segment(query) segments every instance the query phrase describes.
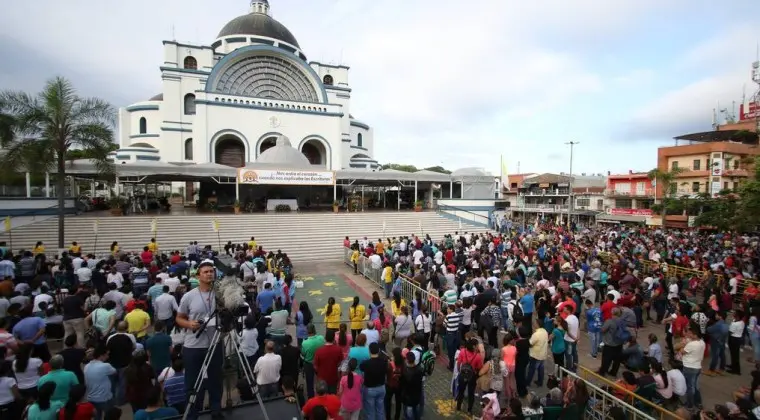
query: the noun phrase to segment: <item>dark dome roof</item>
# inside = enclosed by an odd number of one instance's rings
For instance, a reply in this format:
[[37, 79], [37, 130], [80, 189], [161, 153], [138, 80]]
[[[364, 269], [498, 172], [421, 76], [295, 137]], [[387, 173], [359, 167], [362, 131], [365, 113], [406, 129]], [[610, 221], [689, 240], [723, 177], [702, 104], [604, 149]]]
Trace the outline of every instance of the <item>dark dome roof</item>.
[[232, 20], [225, 25], [219, 33], [218, 38], [233, 35], [253, 35], [267, 37], [283, 41], [300, 48], [299, 44], [291, 32], [283, 25], [276, 20], [265, 14], [261, 13], [251, 13], [249, 14], [240, 16]]
[[160, 93], [150, 98], [149, 101], [163, 101], [163, 93]]

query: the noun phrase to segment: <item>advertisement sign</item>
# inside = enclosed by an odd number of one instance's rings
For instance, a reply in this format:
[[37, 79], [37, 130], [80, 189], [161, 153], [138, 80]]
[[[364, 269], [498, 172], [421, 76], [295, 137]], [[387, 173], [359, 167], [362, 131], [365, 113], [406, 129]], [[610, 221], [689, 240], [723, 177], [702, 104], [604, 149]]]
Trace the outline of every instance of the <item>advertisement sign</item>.
[[723, 159], [721, 154], [717, 153], [713, 154], [713, 155], [711, 172], [713, 177], [714, 176], [722, 176], [723, 170]]
[[300, 185], [333, 186], [335, 183], [335, 174], [331, 171], [312, 171], [290, 170], [271, 170], [251, 169], [241, 168], [238, 172], [238, 181], [240, 184], [261, 185]]
[[760, 103], [754, 102], [750, 102], [746, 104], [740, 104], [739, 109], [739, 119], [740, 121], [756, 119], [756, 118], [760, 117]]
[[610, 209], [610, 214], [615, 215], [638, 216], [652, 216], [654, 212], [650, 209], [632, 209], [618, 208]]

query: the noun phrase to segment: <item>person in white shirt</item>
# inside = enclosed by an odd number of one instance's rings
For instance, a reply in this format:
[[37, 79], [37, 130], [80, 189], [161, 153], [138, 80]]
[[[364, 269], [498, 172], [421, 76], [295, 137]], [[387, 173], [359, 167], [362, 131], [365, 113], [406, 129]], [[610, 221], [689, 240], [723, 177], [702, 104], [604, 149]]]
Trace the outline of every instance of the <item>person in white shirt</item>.
[[163, 268], [160, 270], [162, 271], [157, 274], [156, 275], [157, 278], [161, 279], [161, 284], [165, 284], [163, 282], [170, 277], [167, 268]]
[[676, 298], [678, 298], [679, 294], [679, 289], [676, 278], [671, 278], [670, 283], [668, 286], [668, 292], [667, 299], [670, 300]]
[[573, 307], [570, 305], [566, 305], [563, 310], [567, 316], [565, 318], [568, 328], [564, 338], [565, 342], [565, 367], [569, 370], [574, 372], [578, 363], [578, 356], [577, 347], [579, 335], [579, 320], [573, 313]]
[[82, 267], [85, 261], [81, 256], [76, 256], [72, 261], [72, 267], [75, 272], [80, 268]]
[[676, 347], [676, 352], [680, 351], [682, 354], [683, 372], [686, 382], [687, 387], [686, 398], [686, 407], [691, 408], [702, 404], [702, 400], [699, 385], [699, 378], [702, 368], [702, 363], [704, 356], [705, 344], [697, 327], [694, 331], [690, 327], [686, 332], [686, 344], [679, 343]]
[[278, 392], [278, 383], [280, 379], [280, 372], [282, 365], [282, 357], [274, 352], [275, 346], [273, 341], [266, 341], [265, 346], [265, 354], [259, 358], [256, 362], [253, 372], [256, 377], [256, 383], [258, 384], [261, 397], [265, 399], [271, 396], [275, 396]]
[[110, 268], [110, 272], [107, 275], [107, 283], [114, 283], [117, 285], [117, 289], [121, 289], [123, 285], [123, 281], [124, 281], [122, 274], [117, 271], [115, 266]]
[[379, 254], [373, 253], [369, 258], [370, 263], [372, 268], [376, 270], [379, 270], [382, 266], [382, 258]]
[[47, 307], [50, 307], [54, 300], [52, 296], [47, 293], [48, 292], [47, 287], [43, 287], [43, 292], [35, 297], [33, 303], [33, 312], [39, 312], [43, 310], [40, 306], [40, 303], [44, 302], [47, 303]]
[[254, 316], [247, 316], [244, 321], [244, 328], [240, 335], [240, 350], [247, 357], [250, 366], [255, 366], [257, 361], [257, 356], [259, 348], [258, 341], [258, 331], [256, 328], [256, 322]]
[[92, 276], [92, 269], [91, 269], [85, 265], [83, 265], [83, 266], [75, 271], [75, 272], [80, 283], [89, 284], [91, 280]]
[[728, 344], [731, 364], [726, 371], [733, 374], [741, 375], [740, 362], [741, 354], [740, 354], [743, 338], [743, 333], [745, 328], [745, 324], [743, 320], [745, 314], [740, 310], [735, 310], [733, 317], [733, 321], [729, 326], [729, 333]]
[[167, 333], [171, 333], [174, 327], [176, 311], [178, 310], [178, 305], [175, 297], [170, 294], [170, 288], [168, 285], [164, 285], [162, 291], [163, 293], [157, 297], [153, 304], [156, 318], [165, 323]]
[[374, 342], [379, 344], [380, 338], [380, 332], [375, 329], [375, 325], [373, 321], [368, 321], [365, 329], [361, 330], [360, 334], [364, 334], [366, 338], [366, 346]]
[[421, 311], [417, 316], [414, 321], [415, 329], [417, 333], [423, 333], [425, 336], [425, 343], [430, 342], [431, 324], [431, 317], [428, 311], [427, 306], [423, 304]]
[[163, 280], [162, 284], [169, 287], [169, 291], [170, 293], [174, 293], [181, 282], [179, 278], [177, 277], [177, 273], [171, 273], [169, 277], [167, 279]]
[[422, 265], [421, 261], [424, 255], [421, 249], [416, 249], [412, 255], [413, 257], [414, 265], [418, 267]]

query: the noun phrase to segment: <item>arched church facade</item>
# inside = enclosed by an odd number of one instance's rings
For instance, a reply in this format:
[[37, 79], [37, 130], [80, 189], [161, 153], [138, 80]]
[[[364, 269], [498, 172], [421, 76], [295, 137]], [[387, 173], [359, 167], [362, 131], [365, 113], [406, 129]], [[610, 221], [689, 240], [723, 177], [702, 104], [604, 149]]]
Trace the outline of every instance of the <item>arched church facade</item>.
[[370, 124], [354, 119], [350, 112], [352, 89], [348, 83], [349, 67], [309, 61], [294, 35], [283, 25], [271, 17], [269, 1], [265, 0], [251, 0], [249, 13], [233, 19], [221, 29], [215, 41], [209, 45], [193, 45], [164, 40], [164, 60], [161, 68], [162, 92], [146, 100], [120, 109], [118, 133], [120, 149], [128, 149], [135, 143], [155, 149], [160, 160], [166, 162], [215, 163], [239, 168], [255, 161], [266, 150], [275, 146], [279, 137], [286, 136], [315, 168], [330, 170], [347, 169], [376, 170], [379, 164], [374, 159], [374, 134]]

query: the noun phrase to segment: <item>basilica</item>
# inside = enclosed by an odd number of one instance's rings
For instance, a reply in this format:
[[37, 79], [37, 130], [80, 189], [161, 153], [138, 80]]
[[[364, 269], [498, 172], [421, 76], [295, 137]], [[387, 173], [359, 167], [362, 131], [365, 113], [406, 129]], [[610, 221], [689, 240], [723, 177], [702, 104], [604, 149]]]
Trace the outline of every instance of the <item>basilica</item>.
[[271, 17], [269, 0], [251, 0], [249, 13], [232, 19], [220, 31], [215, 41], [209, 45], [193, 45], [164, 40], [164, 57], [161, 66], [162, 92], [148, 99], [119, 109], [118, 134], [120, 149], [113, 154], [114, 161], [125, 164], [147, 161], [174, 163], [218, 164], [239, 168], [276, 163], [265, 152], [284, 138], [300, 154], [294, 163], [316, 169], [332, 171], [344, 169], [373, 171], [379, 167], [373, 156], [373, 130], [368, 124], [353, 117], [350, 112], [352, 90], [348, 82], [349, 67], [309, 61], [294, 35], [282, 24]]

